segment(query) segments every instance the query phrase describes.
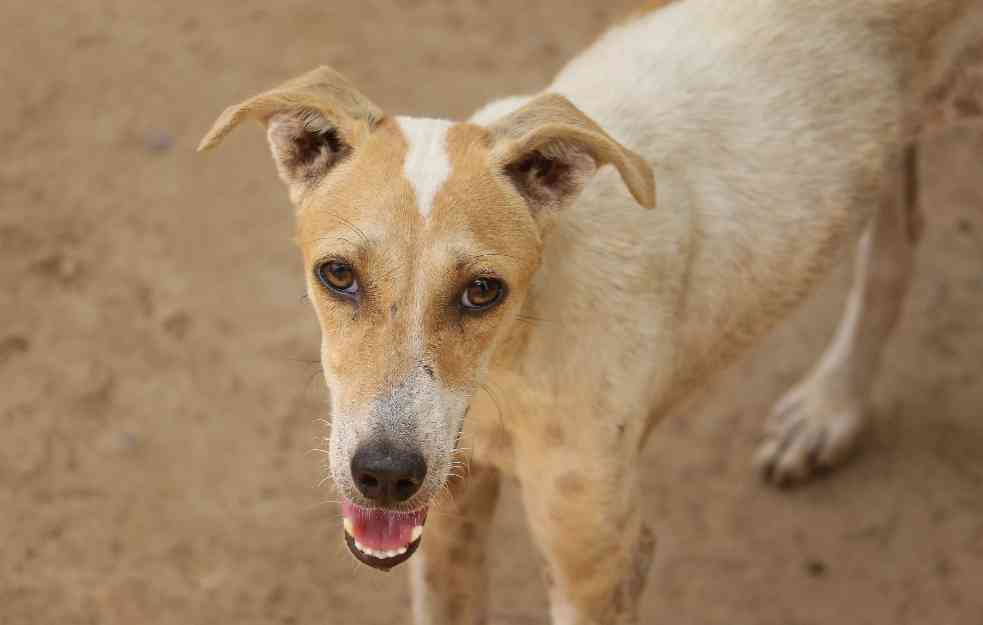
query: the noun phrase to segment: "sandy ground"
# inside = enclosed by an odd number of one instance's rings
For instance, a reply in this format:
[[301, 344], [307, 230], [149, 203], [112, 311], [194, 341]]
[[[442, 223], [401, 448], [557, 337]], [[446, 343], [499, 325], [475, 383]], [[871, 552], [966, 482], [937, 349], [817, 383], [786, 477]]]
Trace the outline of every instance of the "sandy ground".
[[[380, 574], [355, 564], [346, 552], [318, 453], [326, 401], [316, 374], [318, 331], [305, 301], [288, 205], [256, 128], [237, 133], [217, 154], [198, 158], [192, 148], [222, 107], [323, 62], [343, 70], [386, 111], [459, 117], [493, 96], [534, 90], [631, 1], [585, 3], [475, 0], [468, 2], [335, 2], [139, 3], [109, 0], [65, 3], [6, 0], [1, 23], [0, 186], [0, 625], [139, 624], [323, 624], [388, 625], [409, 622], [405, 573]], [[646, 509], [659, 537], [658, 555], [644, 602], [645, 623], [748, 625], [983, 625], [983, 322], [983, 136], [955, 133], [927, 146], [923, 165], [929, 226], [909, 307], [874, 393], [875, 426], [859, 458], [835, 476], [793, 493], [777, 493], [756, 481], [749, 464], [762, 418], [771, 402], [808, 367], [834, 328], [848, 275], [841, 269], [798, 315], [712, 387], [700, 409], [668, 419], [655, 433], [645, 460]], [[495, 534], [493, 625], [545, 624], [546, 603], [514, 489], [505, 496]]]

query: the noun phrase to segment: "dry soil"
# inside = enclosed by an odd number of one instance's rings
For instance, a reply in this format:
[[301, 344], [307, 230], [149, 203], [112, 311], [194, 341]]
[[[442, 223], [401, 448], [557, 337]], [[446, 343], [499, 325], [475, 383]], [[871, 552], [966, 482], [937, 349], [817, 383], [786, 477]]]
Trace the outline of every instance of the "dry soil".
[[[319, 485], [325, 399], [317, 374], [318, 331], [303, 295], [299, 257], [291, 242], [291, 213], [257, 128], [244, 128], [213, 155], [198, 157], [192, 149], [222, 107], [321, 63], [333, 64], [389, 112], [460, 117], [492, 97], [537, 89], [573, 54], [634, 2], [468, 1], [189, 2], [6, 0], [0, 25], [0, 111], [0, 607], [0, 625], [266, 624], [387, 625], [409, 623], [405, 571], [381, 574], [355, 564], [345, 550], [330, 489]], [[849, 275], [842, 267], [799, 313], [713, 386], [701, 407], [663, 422], [644, 457], [645, 509], [659, 536], [658, 554], [644, 601], [645, 623], [724, 625], [983, 625], [983, 228], [983, 136], [953, 132], [926, 146], [922, 165], [929, 226], [908, 308], [873, 394], [874, 427], [859, 457], [838, 474], [795, 492], [776, 492], [757, 481], [749, 465], [761, 422], [771, 402], [809, 366], [834, 328]], [[492, 625], [545, 624], [543, 590], [514, 489], [506, 493], [494, 533]]]

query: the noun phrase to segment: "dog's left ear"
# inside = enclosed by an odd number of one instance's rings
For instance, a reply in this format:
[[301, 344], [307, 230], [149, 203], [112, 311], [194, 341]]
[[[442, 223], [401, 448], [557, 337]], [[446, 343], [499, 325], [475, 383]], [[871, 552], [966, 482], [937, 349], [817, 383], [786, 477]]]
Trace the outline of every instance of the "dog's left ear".
[[292, 200], [297, 204], [303, 194], [355, 149], [362, 137], [376, 127], [384, 116], [383, 112], [364, 96], [343, 76], [329, 67], [322, 66], [285, 83], [271, 90], [229, 107], [221, 114], [198, 146], [199, 152], [217, 145], [245, 119], [256, 119], [265, 125], [272, 154], [281, 178], [287, 186]]
[[571, 203], [598, 168], [607, 164], [614, 165], [634, 198], [642, 207], [653, 208], [655, 204], [655, 183], [652, 168], [642, 157], [615, 141], [596, 123], [564, 97], [556, 94], [545, 94], [537, 97], [489, 127], [494, 139], [492, 158], [495, 165], [501, 167], [534, 212], [562, 209]]

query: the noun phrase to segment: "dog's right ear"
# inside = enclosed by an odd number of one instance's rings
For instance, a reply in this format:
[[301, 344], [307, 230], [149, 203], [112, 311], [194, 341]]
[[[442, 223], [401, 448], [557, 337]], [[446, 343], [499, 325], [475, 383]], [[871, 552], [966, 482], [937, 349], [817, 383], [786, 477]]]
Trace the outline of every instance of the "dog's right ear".
[[345, 77], [328, 67], [323, 66], [227, 109], [219, 117], [198, 146], [198, 152], [212, 148], [245, 119], [256, 119], [265, 125], [272, 154], [281, 178], [287, 186], [294, 204], [336, 164], [348, 157], [362, 134], [375, 128], [384, 117], [383, 112], [356, 89]]

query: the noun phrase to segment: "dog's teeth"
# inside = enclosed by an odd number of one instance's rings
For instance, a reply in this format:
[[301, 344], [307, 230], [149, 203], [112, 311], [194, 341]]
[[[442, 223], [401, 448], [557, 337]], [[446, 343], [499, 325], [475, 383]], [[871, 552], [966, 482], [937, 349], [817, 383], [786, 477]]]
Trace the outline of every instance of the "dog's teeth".
[[423, 531], [423, 525], [418, 525], [413, 528], [411, 535], [411, 542], [414, 542], [419, 539], [422, 535]]
[[354, 530], [353, 528], [353, 524], [352, 520], [347, 517], [343, 519], [344, 530], [350, 535], [353, 535]]
[[389, 550], [377, 550], [364, 546], [355, 539], [354, 543], [357, 550], [362, 553], [371, 557], [379, 559], [387, 559], [399, 556], [405, 554], [408, 550], [408, 545], [397, 549]]
[[355, 541], [355, 545], [358, 550], [362, 553], [369, 556], [378, 558], [377, 552], [375, 550], [365, 546]]

